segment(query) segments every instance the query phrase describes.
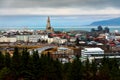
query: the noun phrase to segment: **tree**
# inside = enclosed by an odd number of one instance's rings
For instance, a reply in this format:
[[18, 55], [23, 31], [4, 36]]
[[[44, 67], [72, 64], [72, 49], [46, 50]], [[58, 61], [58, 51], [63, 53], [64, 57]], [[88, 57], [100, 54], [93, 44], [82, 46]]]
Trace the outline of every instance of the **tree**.
[[[62, 80], [63, 79], [62, 72], [63, 71], [62, 68], [62, 63], [60, 61], [56, 60], [54, 61], [53, 62], [54, 66], [53, 67], [53, 72], [55, 73], [52, 73], [54, 76], [53, 80]], [[51, 74], [51, 76], [52, 76], [52, 75]]]
[[79, 40], [80, 42], [79, 38], [76, 38], [76, 42], [75, 40], [77, 47], [79, 44]]
[[110, 79], [113, 80], [120, 80], [120, 70], [117, 68], [116, 67], [112, 67], [112, 69], [110, 71]]
[[105, 33], [109, 33], [109, 28], [107, 27], [104, 28]]
[[17, 80], [19, 77], [19, 75], [21, 71], [20, 68], [21, 70], [21, 56], [17, 47], [16, 47], [14, 51], [13, 56], [11, 62], [11, 66], [12, 74], [14, 74]]
[[102, 31], [103, 29], [101, 25], [99, 26], [98, 27], [98, 31]]
[[95, 32], [96, 31], [94, 27], [93, 29], [92, 27], [91, 32]]
[[91, 65], [88, 58], [87, 59], [85, 62], [84, 69], [84, 79], [86, 80], [90, 80], [92, 77], [91, 69]]
[[32, 65], [30, 63], [31, 59], [30, 61], [30, 56], [28, 52], [27, 53], [27, 49], [23, 49], [21, 57], [21, 62], [20, 75], [21, 78], [28, 79], [28, 80], [31, 79], [30, 77], [32, 73], [31, 72], [30, 68]]
[[110, 74], [111, 80], [120, 80], [120, 71], [118, 61], [116, 58], [112, 58], [114, 59], [110, 59], [110, 63], [113, 65], [110, 65]]
[[15, 80], [15, 78], [13, 74], [11, 74], [11, 70], [9, 68], [5, 67], [2, 69], [1, 68], [0, 75], [0, 80]]
[[95, 60], [93, 60], [91, 66], [91, 70], [90, 68], [92, 75], [92, 80], [96, 80], [97, 79], [96, 75], [97, 71], [97, 62], [96, 64]]
[[71, 63], [67, 63], [63, 64], [63, 69], [62, 73], [63, 77], [63, 80], [69, 80], [70, 73], [71, 69]]
[[9, 53], [6, 53], [5, 56], [5, 60], [4, 64], [5, 62], [5, 67], [10, 68], [11, 66], [11, 58]]
[[109, 80], [110, 78], [110, 66], [111, 64], [109, 58], [104, 56], [104, 59], [103, 57], [102, 62], [99, 69], [99, 76], [100, 80]]
[[67, 80], [82, 80], [83, 78], [83, 69], [81, 61], [80, 61], [78, 57], [77, 59], [75, 59], [71, 65], [69, 79]]
[[32, 65], [33, 63], [32, 68], [33, 68], [32, 71], [33, 69], [32, 74], [33, 76], [31, 77], [35, 80], [39, 80], [41, 76], [41, 65], [39, 56], [38, 51], [34, 51], [32, 57]]
[[0, 68], [1, 70], [4, 66], [4, 56], [0, 51]]

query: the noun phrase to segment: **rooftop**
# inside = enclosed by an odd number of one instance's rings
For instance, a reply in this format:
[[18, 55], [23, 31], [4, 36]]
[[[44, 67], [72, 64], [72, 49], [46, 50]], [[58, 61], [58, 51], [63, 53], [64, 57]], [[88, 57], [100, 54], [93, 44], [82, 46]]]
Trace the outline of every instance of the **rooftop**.
[[90, 51], [94, 51], [92, 52], [99, 51], [105, 51], [100, 48], [96, 47], [97, 48], [86, 48], [83, 50]]

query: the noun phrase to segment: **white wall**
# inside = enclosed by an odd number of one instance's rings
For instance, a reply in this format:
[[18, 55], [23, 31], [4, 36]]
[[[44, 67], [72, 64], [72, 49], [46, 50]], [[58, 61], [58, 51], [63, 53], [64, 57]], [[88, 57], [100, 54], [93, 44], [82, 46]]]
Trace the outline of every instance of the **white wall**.
[[30, 39], [28, 39], [29, 37], [29, 35], [18, 35], [16, 36], [17, 40], [20, 40], [26, 42]]
[[16, 42], [17, 40], [17, 38], [15, 37], [8, 37], [2, 36], [4, 37], [0, 37], [0, 42]]
[[53, 38], [48, 38], [47, 40], [49, 44], [53, 42], [54, 42]]

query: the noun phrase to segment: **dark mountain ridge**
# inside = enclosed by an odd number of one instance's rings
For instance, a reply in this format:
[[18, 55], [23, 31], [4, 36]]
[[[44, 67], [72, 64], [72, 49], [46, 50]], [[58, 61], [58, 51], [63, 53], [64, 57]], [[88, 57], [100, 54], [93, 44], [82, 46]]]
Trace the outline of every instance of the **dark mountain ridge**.
[[120, 26], [120, 17], [116, 18], [115, 18], [107, 20], [97, 21], [90, 24], [90, 25], [95, 26], [101, 25], [104, 26]]

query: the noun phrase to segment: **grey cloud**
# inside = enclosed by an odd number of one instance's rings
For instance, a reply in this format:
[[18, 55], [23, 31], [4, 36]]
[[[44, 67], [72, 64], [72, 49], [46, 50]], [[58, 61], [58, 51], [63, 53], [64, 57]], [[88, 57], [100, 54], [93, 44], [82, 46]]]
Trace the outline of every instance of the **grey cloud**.
[[65, 7], [70, 8], [68, 7], [72, 8], [74, 7], [81, 8], [88, 8], [99, 9], [97, 8], [101, 9], [109, 7], [120, 8], [120, 0], [0, 0], [0, 8], [31, 8], [35, 7], [40, 8], [38, 7], [49, 8], [58, 8]]

